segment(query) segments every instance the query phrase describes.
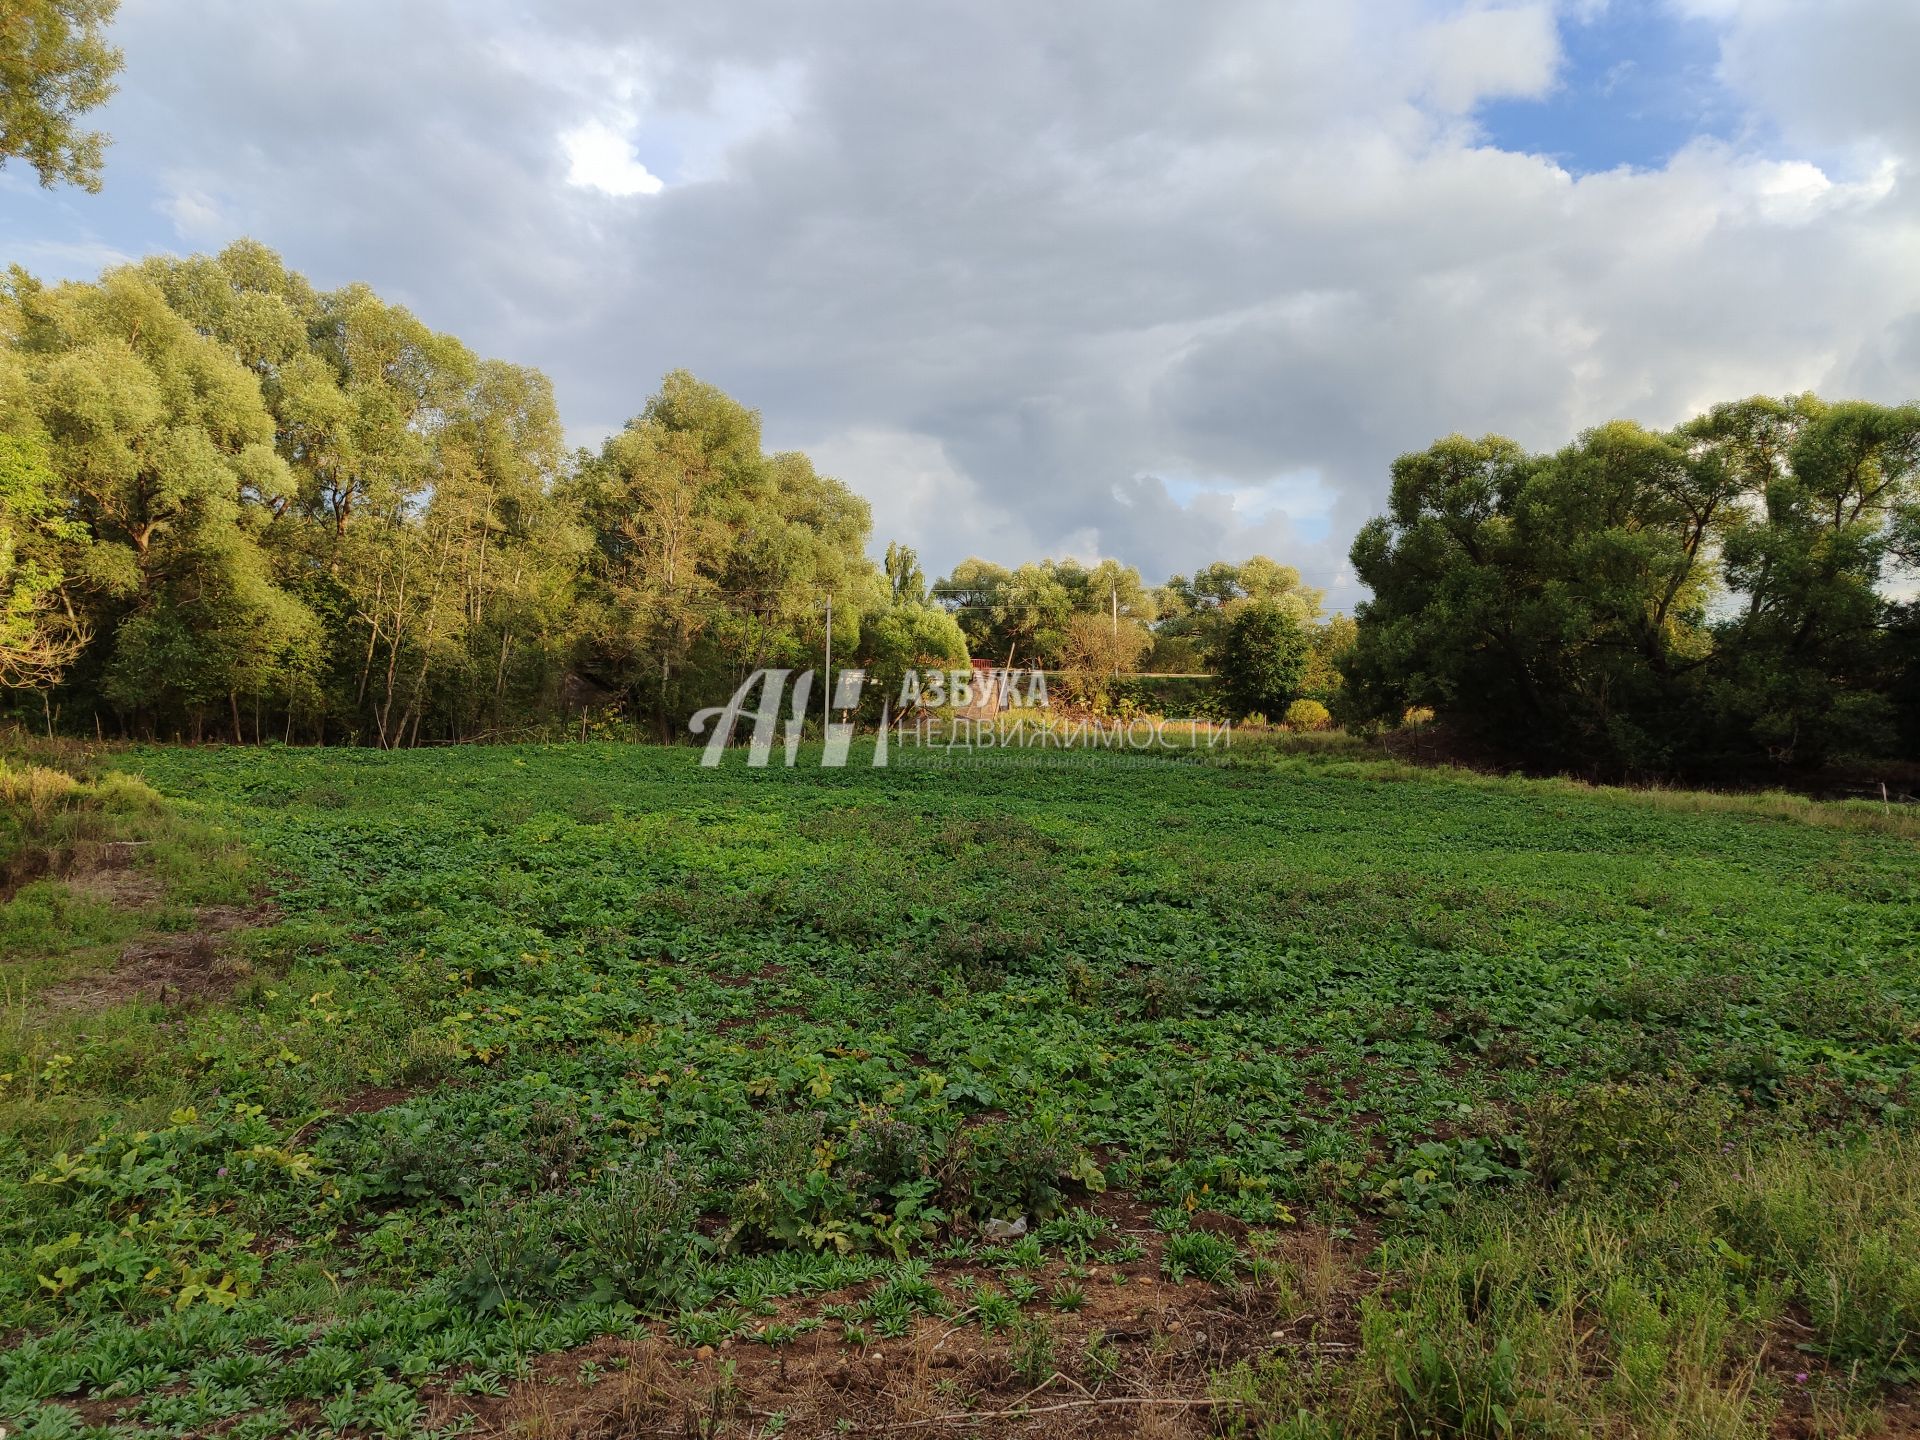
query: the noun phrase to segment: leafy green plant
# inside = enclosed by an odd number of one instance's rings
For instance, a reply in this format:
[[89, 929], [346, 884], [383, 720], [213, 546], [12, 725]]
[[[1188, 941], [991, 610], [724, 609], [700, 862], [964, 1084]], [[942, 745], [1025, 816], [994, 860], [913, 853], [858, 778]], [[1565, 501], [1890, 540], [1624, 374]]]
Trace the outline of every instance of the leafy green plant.
[[1585, 1086], [1569, 1094], [1543, 1094], [1524, 1120], [1528, 1166], [1536, 1181], [1551, 1188], [1573, 1190], [1650, 1189], [1668, 1182], [1690, 1149], [1717, 1143], [1720, 1121], [1717, 1097], [1665, 1083], [1635, 1085], [1612, 1083]]
[[1163, 1253], [1162, 1270], [1177, 1283], [1191, 1275], [1209, 1282], [1224, 1283], [1232, 1279], [1239, 1257], [1235, 1246], [1206, 1231], [1190, 1230], [1168, 1236]]
[[580, 1248], [584, 1267], [594, 1282], [596, 1297], [616, 1297], [646, 1310], [675, 1303], [687, 1290], [694, 1258], [706, 1243], [693, 1226], [697, 1217], [693, 1189], [675, 1170], [673, 1157], [667, 1156], [654, 1164], [632, 1163], [611, 1168], [568, 1200], [564, 1224]]
[[1031, 1387], [1043, 1384], [1055, 1374], [1056, 1341], [1052, 1326], [1044, 1316], [1032, 1317], [1022, 1315], [1013, 1320], [1008, 1327], [1009, 1362], [1015, 1374], [1023, 1384]]
[[502, 1196], [487, 1197], [461, 1217], [462, 1223], [448, 1228], [454, 1266], [446, 1281], [449, 1294], [464, 1307], [484, 1313], [559, 1296], [567, 1288], [562, 1272], [567, 1256], [557, 1208], [545, 1199], [508, 1204]]

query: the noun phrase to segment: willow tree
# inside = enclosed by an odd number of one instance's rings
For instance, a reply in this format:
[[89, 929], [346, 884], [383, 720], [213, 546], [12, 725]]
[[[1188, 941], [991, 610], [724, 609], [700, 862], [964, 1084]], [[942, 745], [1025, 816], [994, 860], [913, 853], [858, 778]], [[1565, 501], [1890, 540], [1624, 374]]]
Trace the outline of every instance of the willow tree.
[[34, 167], [43, 187], [65, 181], [98, 192], [107, 137], [83, 127], [81, 117], [114, 94], [113, 78], [124, 62], [121, 52], [106, 41], [106, 27], [117, 11], [119, 0], [8, 0], [0, 6], [0, 167], [10, 159], [22, 159]]
[[1357, 710], [1389, 718], [1407, 704], [1433, 705], [1507, 752], [1538, 763], [1652, 772], [1816, 763], [1835, 752], [1878, 752], [1891, 744], [1896, 720], [1886, 681], [1897, 611], [1884, 587], [1920, 484], [1920, 410], [1791, 398], [1727, 404], [1667, 434], [1620, 422], [1597, 428], [1553, 456], [1531, 456], [1508, 440], [1452, 438], [1395, 462], [1388, 514], [1367, 524], [1352, 548], [1355, 570], [1374, 596], [1359, 608], [1357, 641], [1345, 664]]
[[1256, 604], [1271, 604], [1304, 629], [1311, 627], [1320, 615], [1324, 592], [1304, 584], [1298, 569], [1257, 554], [1242, 562], [1217, 561], [1200, 568], [1190, 577], [1176, 573], [1153, 594], [1158, 613], [1156, 636], [1170, 652], [1191, 653], [1202, 663], [1217, 665], [1229, 623], [1242, 610]]
[[269, 547], [280, 581], [326, 620], [326, 713], [339, 728], [387, 745], [429, 732], [457, 738], [548, 706], [566, 664], [567, 615], [581, 542], [553, 489], [566, 460], [551, 384], [536, 370], [477, 358], [465, 346], [360, 285], [319, 292], [263, 245], [242, 240], [215, 256], [149, 260], [142, 267], [177, 311], [254, 373], [273, 419], [275, 448], [296, 482], [275, 506]]
[[16, 361], [24, 373], [26, 401], [64, 491], [63, 509], [87, 542], [75, 552], [74, 587], [84, 595], [94, 631], [110, 638], [103, 673], [106, 696], [151, 722], [184, 721], [198, 731], [210, 707], [224, 701], [238, 737], [243, 694], [285, 697], [311, 682], [319, 635], [313, 614], [276, 584], [258, 533], [293, 488], [293, 476], [273, 447], [273, 424], [254, 375], [175, 312], [156, 285], [129, 268], [92, 283], [45, 289], [18, 276], [8, 295]]
[[90, 633], [64, 603], [62, 548], [85, 537], [79, 528], [62, 517], [56, 481], [41, 447], [29, 436], [0, 433], [0, 688], [42, 689], [53, 684], [84, 648]]

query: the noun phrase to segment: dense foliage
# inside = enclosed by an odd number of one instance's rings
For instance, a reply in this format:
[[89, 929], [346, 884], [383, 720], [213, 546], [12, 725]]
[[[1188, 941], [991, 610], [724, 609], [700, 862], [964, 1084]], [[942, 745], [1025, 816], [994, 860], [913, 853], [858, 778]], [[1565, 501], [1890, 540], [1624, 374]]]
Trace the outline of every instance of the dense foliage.
[[1271, 601], [1260, 601], [1240, 611], [1226, 622], [1218, 649], [1217, 666], [1222, 687], [1235, 712], [1279, 717], [1299, 695], [1309, 662], [1309, 641], [1298, 621], [1285, 608]]
[[1920, 563], [1920, 406], [1892, 408], [1803, 397], [1725, 404], [1667, 434], [1620, 422], [1591, 431], [1557, 454], [1539, 457], [1502, 438], [1451, 438], [1395, 462], [1389, 513], [1367, 524], [1352, 547], [1355, 572], [1374, 594], [1358, 611], [1358, 644], [1347, 657], [1353, 714], [1394, 719], [1409, 705], [1427, 705], [1509, 754], [1538, 763], [1626, 772], [1713, 772], [1814, 764], [1837, 754], [1885, 754], [1914, 741], [1913, 608], [1895, 603], [1891, 586]]
[[43, 187], [66, 181], [98, 192], [107, 137], [80, 127], [80, 116], [104, 103], [114, 92], [113, 78], [122, 66], [122, 52], [107, 43], [104, 31], [118, 9], [119, 0], [7, 0], [0, 8], [0, 166], [17, 157], [33, 166]]
[[[16, 270], [0, 295], [0, 681], [53, 729], [160, 737], [358, 741], [389, 748], [622, 716], [668, 738], [696, 708], [721, 701], [757, 666], [819, 664], [831, 609], [835, 656], [867, 665], [893, 691], [907, 668], [964, 664], [971, 653], [1063, 671], [1071, 698], [1102, 702], [1161, 645], [1157, 669], [1209, 663], [1227, 619], [1246, 603], [1279, 603], [1310, 624], [1320, 601], [1291, 570], [1259, 557], [1151, 591], [1128, 566], [1047, 561], [1010, 570], [972, 559], [931, 587], [912, 550], [891, 545], [883, 568], [870, 561], [868, 506], [799, 453], [765, 454], [757, 413], [685, 373], [675, 373], [597, 453], [567, 453], [550, 385], [538, 371], [482, 358], [359, 285], [321, 293], [263, 247], [242, 241], [215, 257], [155, 258], [84, 284], [42, 285]], [[1315, 629], [1329, 653], [1348, 638], [1337, 624]], [[1330, 664], [1320, 666], [1321, 693], [1338, 684]]]

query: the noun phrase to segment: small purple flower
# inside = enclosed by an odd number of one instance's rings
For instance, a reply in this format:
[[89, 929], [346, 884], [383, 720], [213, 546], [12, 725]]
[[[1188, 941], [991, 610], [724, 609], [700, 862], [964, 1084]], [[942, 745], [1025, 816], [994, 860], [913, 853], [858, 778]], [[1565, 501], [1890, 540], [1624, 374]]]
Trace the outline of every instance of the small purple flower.
[[223, 1166], [216, 1171], [217, 1178], [225, 1178], [228, 1174], [228, 1168]]
[[1809, 1379], [1809, 1372], [1797, 1372], [1794, 1376], [1794, 1381], [1796, 1384], [1803, 1385], [1807, 1383]]

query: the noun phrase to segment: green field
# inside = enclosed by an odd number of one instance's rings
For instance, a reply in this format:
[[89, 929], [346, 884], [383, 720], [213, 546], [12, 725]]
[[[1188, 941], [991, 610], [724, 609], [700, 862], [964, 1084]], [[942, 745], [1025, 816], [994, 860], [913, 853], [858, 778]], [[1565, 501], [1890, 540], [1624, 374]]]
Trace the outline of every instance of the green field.
[[[1863, 1432], [1901, 1410], [1920, 1361], [1920, 1159], [1906, 1138], [1920, 1033], [1920, 826], [1874, 807], [1615, 791], [1409, 770], [1339, 754], [899, 756], [890, 769], [699, 770], [694, 750], [576, 745], [418, 751], [134, 750], [99, 757], [9, 843], [60, 851], [0, 909], [8, 986], [0, 1044], [0, 1398], [0, 1423], [17, 1434], [819, 1433], [920, 1423], [924, 1433], [1137, 1433], [1480, 1434]], [[98, 778], [107, 769], [141, 777], [165, 805]]]

